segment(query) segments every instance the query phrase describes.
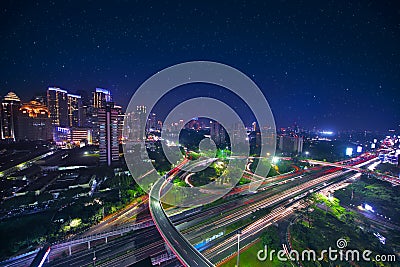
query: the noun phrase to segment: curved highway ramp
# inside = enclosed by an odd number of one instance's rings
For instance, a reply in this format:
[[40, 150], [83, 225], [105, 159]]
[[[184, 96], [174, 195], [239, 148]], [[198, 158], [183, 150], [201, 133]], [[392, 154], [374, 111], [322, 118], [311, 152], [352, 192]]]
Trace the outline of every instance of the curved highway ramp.
[[215, 266], [189, 243], [175, 227], [169, 219], [162, 208], [160, 201], [160, 192], [163, 187], [164, 183], [168, 181], [160, 178], [158, 182], [154, 184], [150, 192], [150, 201], [149, 205], [151, 214], [155, 224], [158, 230], [165, 241], [183, 265], [192, 267], [193, 266]]

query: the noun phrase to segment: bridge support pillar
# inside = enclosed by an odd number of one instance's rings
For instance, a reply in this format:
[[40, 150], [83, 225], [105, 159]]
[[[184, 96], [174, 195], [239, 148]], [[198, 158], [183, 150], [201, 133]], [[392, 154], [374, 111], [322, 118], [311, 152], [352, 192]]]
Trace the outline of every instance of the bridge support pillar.
[[69, 255], [70, 257], [72, 253], [71, 246], [71, 245], [68, 246], [69, 251]]
[[90, 251], [90, 241], [88, 241], [88, 248]]

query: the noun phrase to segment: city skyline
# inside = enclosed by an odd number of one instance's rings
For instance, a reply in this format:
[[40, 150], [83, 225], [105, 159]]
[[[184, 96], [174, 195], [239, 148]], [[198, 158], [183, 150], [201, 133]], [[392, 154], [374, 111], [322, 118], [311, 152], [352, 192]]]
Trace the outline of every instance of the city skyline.
[[[3, 4], [0, 17], [3, 24], [0, 67], [4, 70], [0, 77], [0, 92], [2, 96], [14, 90], [22, 99], [26, 99], [52, 85], [59, 86], [73, 92], [98, 87], [105, 87], [112, 91], [116, 101], [124, 107], [139, 85], [156, 72], [177, 63], [193, 60], [207, 60], [223, 62], [241, 70], [258, 84], [269, 102], [278, 126], [290, 125], [295, 122], [308, 128], [317, 127], [338, 130], [348, 129], [385, 131], [390, 128], [399, 128], [399, 111], [400, 97], [398, 90], [400, 65], [399, 54], [396, 46], [400, 39], [399, 28], [396, 22], [396, 7], [394, 3], [290, 3], [285, 2], [252, 4], [241, 2], [227, 10], [223, 7], [223, 3], [201, 6], [187, 3], [174, 5], [141, 3], [122, 4], [48, 3], [31, 2], [20, 5], [9, 3]], [[196, 96], [204, 93], [205, 86], [192, 91]], [[191, 96], [187, 91], [178, 97], [185, 99]], [[170, 16], [173, 8], [178, 16]]]
[[[288, 127], [300, 127], [307, 130], [330, 131], [335, 132], [358, 131], [367, 131], [378, 132], [383, 134], [389, 132], [397, 132], [396, 124], [391, 127], [375, 129], [369, 128], [345, 128], [337, 127], [333, 124], [327, 124], [327, 126], [316, 125], [308, 126], [302, 124], [297, 121], [293, 120], [287, 124], [279, 124], [279, 122], [275, 121], [277, 125], [277, 129], [280, 128], [284, 129]], [[89, 101], [90, 106], [96, 107], [95, 102], [96, 101], [92, 95], [98, 90], [107, 90], [110, 94], [110, 96], [115, 97], [110, 90], [101, 88], [99, 87], [95, 87], [91, 90], [75, 90], [70, 91], [66, 89], [61, 87], [50, 86], [46, 89], [53, 88], [57, 88], [63, 91], [67, 92], [69, 97], [72, 96], [81, 98], [82, 96], [77, 93], [70, 93], [73, 92], [84, 92], [86, 95], [86, 101]], [[156, 115], [155, 119], [162, 122], [168, 112], [162, 109], [158, 103], [149, 114], [149, 120], [151, 115]], [[256, 121], [253, 115], [247, 110], [245, 112], [241, 111], [244, 118], [241, 116], [244, 121], [246, 127], [251, 128]], [[42, 97], [46, 98], [46, 92], [37, 92], [26, 99], [20, 99], [21, 103], [27, 104], [29, 102], [38, 100], [38, 98]], [[12, 90], [3, 96], [0, 95], [0, 101], [5, 98], [7, 98], [7, 95], [11, 93], [15, 94], [19, 99], [19, 94]], [[118, 106], [124, 114], [125, 112], [126, 106]], [[113, 102], [118, 105], [121, 104], [111, 100], [107, 102]], [[83, 127], [83, 125], [75, 125], [75, 127]], [[72, 114], [68, 114], [68, 120], [71, 120], [70, 115]], [[169, 103], [169, 106], [174, 106], [173, 104]], [[155, 110], [161, 113], [155, 113], [154, 114]], [[177, 102], [176, 98], [174, 101]]]

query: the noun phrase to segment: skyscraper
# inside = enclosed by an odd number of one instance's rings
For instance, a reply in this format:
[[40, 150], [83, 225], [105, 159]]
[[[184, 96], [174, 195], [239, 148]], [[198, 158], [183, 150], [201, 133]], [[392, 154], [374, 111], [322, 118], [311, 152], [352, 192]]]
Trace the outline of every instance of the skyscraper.
[[118, 139], [119, 143], [122, 143], [123, 139], [123, 128], [125, 115], [123, 111], [122, 112], [122, 107], [120, 106], [115, 105], [114, 108], [117, 110], [118, 114]]
[[9, 92], [4, 98], [1, 103], [1, 118], [0, 122], [1, 130], [0, 128], [1, 134], [1, 139], [7, 139], [15, 141], [17, 133], [17, 115], [21, 104], [20, 99], [15, 93]]
[[150, 112], [149, 117], [147, 121], [146, 130], [147, 132], [156, 130], [157, 124], [156, 114], [155, 113], [151, 113]]
[[279, 141], [279, 148], [282, 152], [291, 153], [302, 153], [303, 147], [303, 138], [298, 136], [289, 136], [281, 135]]
[[51, 121], [53, 126], [58, 126], [65, 127], [69, 126], [68, 107], [68, 95], [67, 91], [56, 87], [49, 87], [47, 91], [47, 104], [50, 115]]
[[95, 143], [99, 143], [100, 134], [99, 131], [99, 125], [98, 112], [100, 108], [105, 108], [107, 102], [111, 102], [112, 100], [111, 92], [109, 90], [101, 88], [96, 88], [92, 95], [92, 104], [88, 111], [86, 118], [88, 124], [92, 127], [93, 127], [93, 142]]
[[96, 88], [95, 92], [93, 92], [93, 107], [96, 108], [104, 108], [106, 104], [106, 102], [111, 102], [112, 100], [111, 92], [109, 90], [101, 88]]
[[211, 121], [213, 122], [210, 122], [210, 134], [211, 138], [215, 143], [218, 146], [224, 145], [226, 140], [226, 133], [224, 127], [219, 123], [215, 121]]
[[126, 124], [125, 127], [126, 131], [126, 135], [125, 137], [131, 141], [137, 141], [144, 140], [146, 136], [142, 135], [144, 129], [145, 130], [146, 130], [147, 122], [146, 124], [147, 114], [147, 107], [145, 106], [137, 106], [135, 112], [133, 112], [125, 114], [125, 120]]
[[69, 126], [72, 127], [79, 127], [83, 126], [83, 117], [82, 100], [80, 95], [68, 94], [68, 112]]
[[118, 108], [114, 108], [114, 103], [110, 102], [106, 102], [104, 107], [98, 109], [98, 116], [99, 138], [100, 162], [109, 166], [110, 166], [113, 161], [118, 161], [119, 157], [118, 127]]

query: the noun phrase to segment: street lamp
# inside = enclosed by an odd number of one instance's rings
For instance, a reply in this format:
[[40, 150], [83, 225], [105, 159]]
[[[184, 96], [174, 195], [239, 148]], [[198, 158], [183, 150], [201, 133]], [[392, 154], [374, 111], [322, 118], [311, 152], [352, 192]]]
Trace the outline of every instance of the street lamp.
[[94, 251], [93, 256], [93, 266], [95, 266], [96, 259], [95, 252], [94, 250], [93, 253]]
[[241, 230], [238, 230], [237, 233], [238, 240], [237, 247], [237, 251], [238, 249], [237, 254], [237, 262], [236, 266], [239, 267], [239, 263], [240, 251], [240, 238]]

